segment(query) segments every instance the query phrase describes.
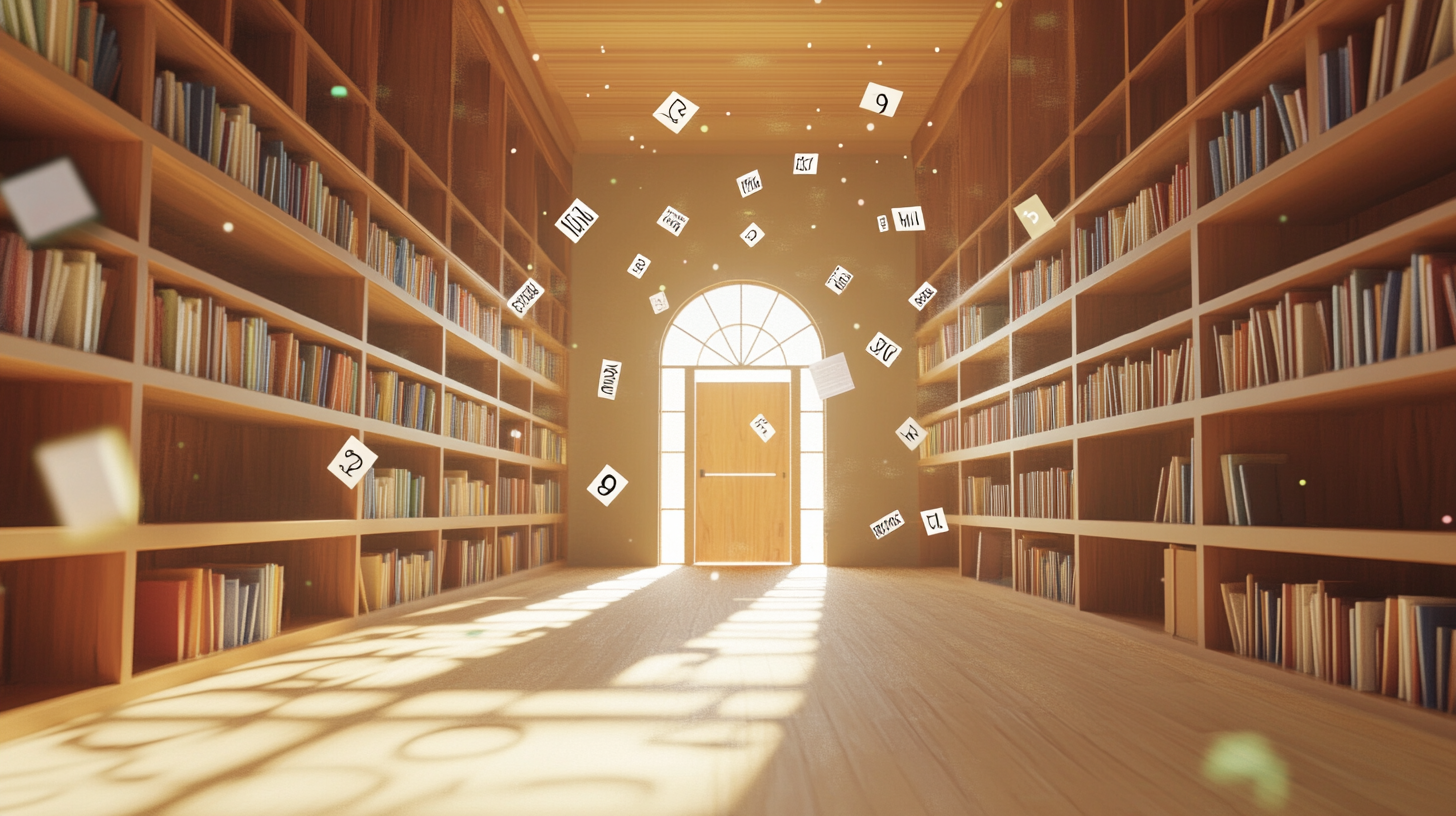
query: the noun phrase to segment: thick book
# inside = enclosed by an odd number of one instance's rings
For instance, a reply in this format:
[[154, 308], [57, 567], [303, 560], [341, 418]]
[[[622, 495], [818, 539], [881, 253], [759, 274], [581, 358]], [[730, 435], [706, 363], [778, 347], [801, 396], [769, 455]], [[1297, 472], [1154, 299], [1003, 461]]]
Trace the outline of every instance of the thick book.
[[1240, 466], [1251, 463], [1283, 465], [1288, 462], [1288, 454], [1225, 454], [1220, 456], [1220, 464], [1229, 525], [1248, 525], [1247, 510], [1245, 506], [1242, 482], [1239, 472]]
[[1413, 604], [1416, 654], [1419, 671], [1419, 703], [1426, 708], [1440, 708], [1443, 702], [1441, 693], [1442, 689], [1437, 683], [1437, 627], [1456, 628], [1456, 598], [1447, 598], [1442, 602], [1430, 601]]
[[1238, 465], [1240, 487], [1242, 491], [1242, 502], [1246, 524], [1253, 526], [1276, 526], [1282, 523], [1283, 518], [1280, 501], [1282, 463], [1249, 461]]
[[147, 664], [173, 663], [185, 659], [188, 582], [173, 580], [139, 580], [136, 584], [134, 635], [135, 655], [140, 662]]

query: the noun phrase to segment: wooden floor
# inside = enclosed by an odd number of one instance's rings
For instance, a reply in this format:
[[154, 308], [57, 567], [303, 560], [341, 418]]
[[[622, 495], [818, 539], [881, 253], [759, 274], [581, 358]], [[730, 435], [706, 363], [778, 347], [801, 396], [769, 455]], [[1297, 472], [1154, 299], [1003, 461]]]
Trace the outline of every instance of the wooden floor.
[[403, 609], [368, 629], [244, 666], [0, 748], [0, 814], [290, 815], [295, 814], [570, 814], [833, 814], [1036, 814], [1449, 814], [1456, 810], [1456, 721], [1166, 641], [1162, 633], [1117, 623], [937, 571], [800, 568], [709, 569], [561, 570], [508, 586]]

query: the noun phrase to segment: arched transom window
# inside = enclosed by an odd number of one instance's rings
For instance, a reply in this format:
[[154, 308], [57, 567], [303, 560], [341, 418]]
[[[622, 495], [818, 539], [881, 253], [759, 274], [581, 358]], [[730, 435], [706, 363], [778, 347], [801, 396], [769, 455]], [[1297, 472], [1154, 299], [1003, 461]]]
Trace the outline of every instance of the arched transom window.
[[708, 291], [687, 304], [673, 321], [665, 340], [662, 362], [664, 366], [804, 366], [821, 360], [822, 354], [818, 336], [808, 317], [793, 300], [769, 288], [751, 284], [732, 284]]

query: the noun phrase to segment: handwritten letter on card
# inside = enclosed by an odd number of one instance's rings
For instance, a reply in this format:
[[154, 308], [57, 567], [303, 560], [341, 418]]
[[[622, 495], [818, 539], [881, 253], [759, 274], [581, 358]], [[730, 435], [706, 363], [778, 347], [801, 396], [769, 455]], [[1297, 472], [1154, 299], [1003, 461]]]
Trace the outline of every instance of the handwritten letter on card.
[[896, 435], [908, 449], [913, 450], [923, 442], [927, 432], [912, 418], [908, 418], [896, 431]]
[[897, 529], [903, 526], [905, 522], [898, 509], [897, 509], [877, 520], [871, 526], [871, 530], [877, 540], [882, 538]]
[[796, 153], [794, 159], [793, 174], [817, 174], [817, 167], [819, 154], [815, 153]]
[[826, 282], [826, 287], [830, 288], [836, 294], [842, 294], [853, 279], [853, 275], [842, 267], [837, 265]]
[[664, 211], [657, 221], [658, 224], [670, 232], [675, 236], [680, 236], [689, 218], [669, 205]]
[[669, 96], [658, 108], [653, 114], [656, 119], [675, 133], [680, 133], [687, 123], [700, 108], [674, 91]]
[[901, 91], [871, 82], [867, 86], [859, 107], [889, 117], [894, 116], [903, 95]]
[[900, 353], [902, 349], [882, 333], [878, 332], [866, 348], [868, 352], [887, 367], [891, 366]]
[[507, 304], [509, 309], [518, 317], [524, 318], [525, 314], [531, 307], [544, 293], [544, 288], [533, 279], [527, 279], [510, 299]]
[[638, 279], [642, 278], [643, 275], [651, 263], [650, 259], [639, 253], [636, 256], [629, 267], [628, 272]]
[[761, 412], [750, 422], [750, 426], [763, 442], [767, 442], [774, 435], [775, 430]]
[[350, 489], [355, 488], [379, 457], [355, 437], [351, 435], [344, 445], [328, 465], [329, 472], [339, 479]]
[[602, 361], [597, 392], [598, 397], [614, 401], [616, 396], [621, 374], [621, 362], [604, 359]]
[[589, 492], [605, 506], [609, 506], [627, 485], [629, 481], [609, 465], [605, 465], [588, 487]]
[[944, 508], [942, 507], [924, 511], [920, 513], [927, 535], [936, 535], [949, 532], [949, 529], [945, 519]]
[[934, 297], [938, 290], [927, 281], [921, 284], [921, 287], [907, 300], [915, 307], [917, 311], [921, 311], [928, 302]]
[[576, 199], [556, 221], [556, 227], [571, 240], [573, 244], [577, 243], [598, 219], [598, 215], [580, 200]]

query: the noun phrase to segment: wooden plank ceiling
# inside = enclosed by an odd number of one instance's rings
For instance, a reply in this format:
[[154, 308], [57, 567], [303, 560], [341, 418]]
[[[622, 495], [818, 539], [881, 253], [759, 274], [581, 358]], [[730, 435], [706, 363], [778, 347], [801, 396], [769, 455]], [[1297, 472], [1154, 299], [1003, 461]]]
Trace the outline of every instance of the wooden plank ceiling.
[[[858, 152], [905, 150], [989, 0], [612, 0], [506, 0], [499, 13], [508, 13], [518, 27], [555, 108], [566, 112], [578, 152], [736, 153], [791, 148], [804, 151], [842, 149]], [[677, 136], [653, 118], [653, 111], [674, 90], [701, 107], [689, 125]], [[857, 107], [868, 81], [899, 89], [905, 94], [894, 117], [888, 118]]]

